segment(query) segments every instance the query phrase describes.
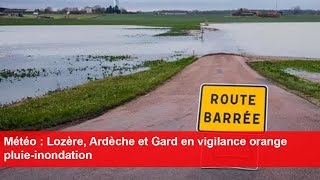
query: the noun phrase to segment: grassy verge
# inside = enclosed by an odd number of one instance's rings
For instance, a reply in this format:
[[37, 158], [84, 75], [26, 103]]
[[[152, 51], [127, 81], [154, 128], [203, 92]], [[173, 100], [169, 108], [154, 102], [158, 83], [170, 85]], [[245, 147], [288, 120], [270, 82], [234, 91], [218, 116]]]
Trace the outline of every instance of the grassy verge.
[[72, 15], [68, 16], [62, 15], [45, 15], [47, 16], [51, 16], [55, 19], [39, 19], [32, 16], [27, 16], [22, 18], [12, 17], [0, 17], [0, 25], [143, 25], [147, 26], [168, 27], [172, 27], [171, 31], [161, 35], [175, 36], [187, 34], [186, 30], [198, 30], [201, 22], [214, 22], [218, 23], [237, 22], [320, 22], [320, 16], [312, 15], [283, 16], [279, 18], [272, 18], [250, 17], [232, 17], [225, 15], [211, 15], [213, 14], [205, 15], [164, 15], [142, 14], [135, 14], [131, 15], [125, 14], [120, 15]]
[[307, 61], [295, 60], [293, 61], [277, 61], [255, 62], [249, 63], [250, 66], [264, 76], [271, 79], [277, 83], [281, 84], [287, 88], [295, 91], [307, 98], [314, 98], [320, 100], [320, 83], [309, 81], [289, 74], [283, 71], [284, 69], [289, 68], [311, 72], [315, 72], [320, 73], [320, 61]]
[[195, 57], [189, 57], [173, 62], [158, 61], [146, 64], [151, 68], [149, 70], [138, 73], [125, 76], [113, 77], [95, 81], [70, 89], [48, 95], [43, 97], [32, 99], [22, 103], [2, 108], [0, 108], [0, 130], [38, 130], [51, 127], [73, 121], [79, 119], [94, 117], [104, 112], [109, 109], [113, 108], [144, 94], [150, 91], [173, 76], [185, 67], [195, 61]]

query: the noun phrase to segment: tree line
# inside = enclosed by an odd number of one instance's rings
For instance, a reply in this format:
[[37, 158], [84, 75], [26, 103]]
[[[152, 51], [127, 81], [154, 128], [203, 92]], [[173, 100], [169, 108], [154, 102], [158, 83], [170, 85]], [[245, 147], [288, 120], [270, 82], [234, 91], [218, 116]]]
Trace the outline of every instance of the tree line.
[[121, 9], [117, 6], [114, 7], [110, 5], [110, 6], [106, 8], [99, 5], [95, 5], [97, 6], [89, 7], [87, 6], [81, 9], [80, 9], [77, 7], [67, 7], [60, 9], [55, 10], [51, 7], [47, 7], [44, 9], [36, 9], [35, 11], [40, 13], [51, 14], [64, 14], [68, 13], [73, 14], [84, 14], [88, 13], [101, 14], [119, 14], [123, 13], [124, 14], [131, 13], [126, 10], [127, 9], [121, 8]]
[[[173, 10], [164, 10], [156, 11], [153, 13], [157, 13], [172, 12], [170, 13], [177, 12], [175, 13], [183, 12], [189, 14], [203, 14], [222, 15], [229, 15], [235, 13], [239, 11], [239, 9], [237, 10], [208, 10], [204, 11], [196, 10], [189, 11]], [[303, 9], [299, 6], [296, 6], [289, 9], [274, 10], [274, 11], [281, 12], [281, 14], [286, 15], [320, 15], [320, 10], [313, 10]], [[254, 10], [255, 9], [250, 9], [248, 10], [252, 11], [269, 12], [273, 10], [264, 9]]]

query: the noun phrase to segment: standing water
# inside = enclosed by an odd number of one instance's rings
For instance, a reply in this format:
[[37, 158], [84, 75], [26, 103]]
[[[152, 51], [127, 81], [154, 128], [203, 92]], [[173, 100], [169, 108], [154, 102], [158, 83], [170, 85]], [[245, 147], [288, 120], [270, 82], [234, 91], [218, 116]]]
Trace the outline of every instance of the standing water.
[[320, 52], [317, 47], [320, 38], [317, 34], [320, 29], [320, 23], [247, 23], [245, 24], [217, 24], [211, 25], [220, 31], [205, 31], [203, 35], [197, 32], [192, 36], [174, 37], [156, 36], [168, 31], [168, 28], [160, 28], [137, 26], [10, 26], [0, 27], [0, 104], [4, 105], [30, 97], [40, 96], [52, 91], [60, 90], [82, 84], [88, 81], [111, 76], [123, 75], [146, 70], [143, 62], [162, 59], [168, 61], [172, 61], [194, 54], [200, 56], [205, 54], [222, 52], [231, 53], [279, 56], [314, 57], [320, 57]]

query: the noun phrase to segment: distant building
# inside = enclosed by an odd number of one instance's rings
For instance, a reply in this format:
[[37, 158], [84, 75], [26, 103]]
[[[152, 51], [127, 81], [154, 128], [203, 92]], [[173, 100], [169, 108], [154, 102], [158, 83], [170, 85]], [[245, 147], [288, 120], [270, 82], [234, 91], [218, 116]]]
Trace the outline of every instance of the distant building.
[[254, 11], [252, 11], [248, 9], [244, 8], [240, 8], [240, 9], [232, 14], [234, 16], [255, 16], [256, 14], [256, 12]]
[[232, 14], [234, 16], [251, 16], [268, 17], [280, 17], [282, 14], [282, 12], [274, 11], [269, 11], [263, 10], [259, 11], [246, 9], [244, 8], [240, 8], [240, 9]]
[[282, 14], [282, 12], [274, 11], [257, 11], [257, 16], [262, 17], [280, 17]]
[[94, 13], [93, 12], [93, 8], [91, 7], [85, 7], [84, 9], [85, 13], [90, 14]]
[[4, 11], [6, 8], [4, 8], [0, 7], [0, 16], [4, 16], [4, 14], [5, 16]]
[[4, 8], [3, 12], [1, 12], [5, 15], [10, 16], [23, 16], [24, 12], [25, 14], [26, 9], [14, 9]]
[[35, 10], [33, 9], [28, 9], [23, 13], [28, 14], [34, 14]]
[[160, 11], [156, 11], [155, 14], [162, 15], [187, 15], [188, 13], [188, 11], [174, 10], [164, 10]]

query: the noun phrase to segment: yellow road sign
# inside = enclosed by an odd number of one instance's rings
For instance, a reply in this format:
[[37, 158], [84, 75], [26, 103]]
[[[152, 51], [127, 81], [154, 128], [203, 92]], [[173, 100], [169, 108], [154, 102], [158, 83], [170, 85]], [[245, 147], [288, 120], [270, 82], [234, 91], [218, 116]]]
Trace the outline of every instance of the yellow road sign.
[[200, 97], [199, 110], [197, 130], [207, 132], [265, 132], [267, 127], [267, 117], [268, 95], [268, 90], [267, 86], [259, 85], [240, 85], [218, 84], [205, 84], [201, 86]]

